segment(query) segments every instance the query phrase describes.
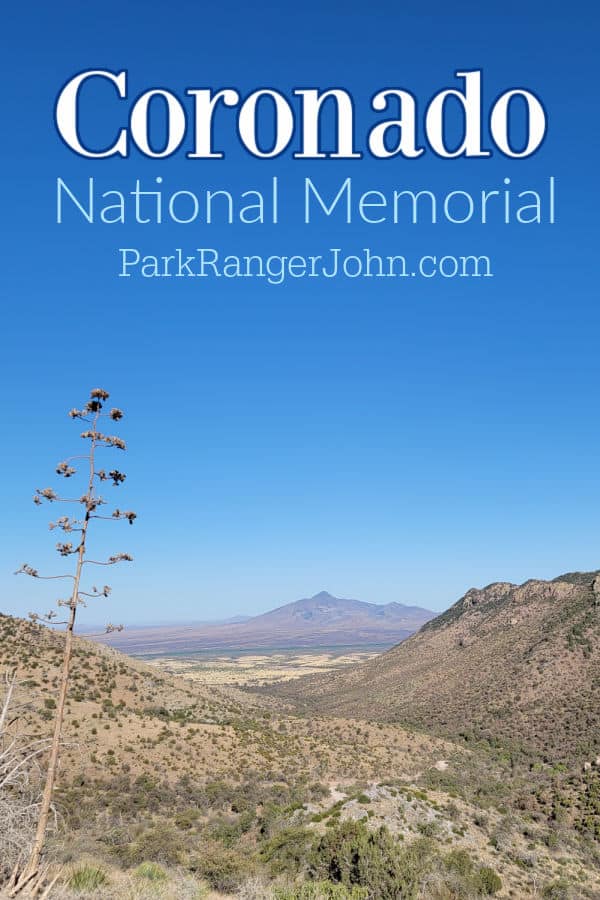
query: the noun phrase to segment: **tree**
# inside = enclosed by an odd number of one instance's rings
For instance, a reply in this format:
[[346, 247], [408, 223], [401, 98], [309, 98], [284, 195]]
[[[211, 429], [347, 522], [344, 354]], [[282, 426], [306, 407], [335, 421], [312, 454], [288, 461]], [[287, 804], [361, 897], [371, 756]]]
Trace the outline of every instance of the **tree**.
[[[112, 566], [118, 563], [133, 560], [130, 555], [122, 552], [100, 561], [87, 558], [87, 544], [91, 520], [126, 520], [132, 525], [137, 515], [129, 510], [123, 511], [116, 507], [110, 515], [103, 515], [101, 509], [107, 502], [99, 493], [100, 484], [106, 484], [119, 488], [127, 476], [116, 467], [107, 472], [104, 468], [97, 468], [96, 459], [98, 451], [110, 448], [125, 451], [127, 446], [120, 437], [103, 433], [100, 429], [101, 420], [120, 421], [123, 417], [123, 411], [113, 407], [107, 412], [102, 411], [109, 395], [104, 389], [94, 389], [82, 409], [73, 409], [68, 413], [72, 420], [85, 422], [86, 426], [80, 437], [89, 443], [89, 453], [67, 458], [56, 466], [56, 475], [68, 480], [75, 478], [78, 469], [72, 464], [82, 462], [86, 470], [87, 486], [82, 496], [70, 498], [60, 496], [53, 488], [37, 489], [33, 499], [35, 504], [52, 503], [76, 504], [82, 508], [80, 517], [62, 516], [50, 524], [50, 529], [62, 531], [63, 537], [56, 545], [57, 553], [64, 558], [75, 557], [75, 573], [44, 575], [25, 562], [16, 574], [23, 574], [36, 579], [64, 579], [73, 581], [70, 596], [57, 600], [57, 607], [67, 609], [65, 621], [58, 621], [56, 609], [44, 615], [30, 613], [30, 618], [35, 622], [65, 627], [65, 636], [62, 667], [44, 788], [39, 809], [36, 831], [28, 861], [16, 881], [13, 896], [36, 883], [42, 857], [58, 768], [64, 713], [71, 668], [74, 628], [78, 609], [90, 599], [107, 598], [111, 591], [110, 586], [93, 586], [86, 590], [82, 590], [82, 580], [88, 566]], [[122, 626], [108, 624], [105, 632], [121, 630]]]

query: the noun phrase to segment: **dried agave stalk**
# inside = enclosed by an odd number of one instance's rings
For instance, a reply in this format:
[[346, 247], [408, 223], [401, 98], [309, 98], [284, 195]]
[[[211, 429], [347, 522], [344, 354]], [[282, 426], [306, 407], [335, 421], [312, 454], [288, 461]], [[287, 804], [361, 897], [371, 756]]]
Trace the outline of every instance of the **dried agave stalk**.
[[[107, 448], [126, 449], [125, 443], [120, 437], [103, 433], [99, 428], [101, 418], [116, 422], [122, 420], [123, 412], [116, 408], [103, 413], [103, 407], [110, 394], [101, 389], [94, 389], [82, 409], [73, 409], [68, 413], [72, 419], [84, 421], [87, 425], [80, 438], [90, 441], [89, 453], [72, 457], [59, 463], [55, 468], [56, 474], [66, 479], [72, 479], [77, 471], [72, 462], [80, 459], [88, 463], [87, 486], [84, 494], [78, 498], [61, 497], [53, 488], [37, 489], [33, 499], [37, 506], [45, 502], [78, 504], [83, 508], [81, 518], [61, 517], [50, 525], [51, 530], [58, 528], [66, 535], [79, 535], [78, 539], [58, 542], [56, 548], [61, 558], [75, 556], [75, 573], [43, 576], [33, 567], [25, 562], [17, 572], [35, 578], [70, 579], [73, 587], [69, 598], [57, 600], [57, 607], [66, 607], [68, 613], [65, 621], [57, 621], [57, 613], [53, 610], [43, 616], [35, 613], [30, 614], [31, 621], [65, 626], [63, 662], [44, 788], [39, 806], [36, 829], [28, 859], [24, 867], [14, 873], [11, 897], [21, 892], [37, 896], [47, 876], [46, 871], [42, 879], [41, 862], [52, 805], [52, 800], [57, 776], [65, 707], [71, 670], [74, 627], [79, 606], [86, 606], [86, 599], [107, 597], [111, 591], [108, 585], [82, 590], [81, 584], [86, 565], [112, 566], [122, 561], [131, 561], [132, 557], [126, 553], [116, 553], [103, 562], [87, 558], [88, 529], [93, 519], [126, 520], [132, 525], [136, 517], [135, 512], [116, 509], [107, 517], [98, 511], [106, 502], [99, 494], [97, 488], [100, 483], [110, 480], [113, 486], [121, 486], [126, 476], [116, 468], [108, 472], [96, 466], [97, 451]], [[120, 630], [122, 626], [107, 625], [106, 631]]]

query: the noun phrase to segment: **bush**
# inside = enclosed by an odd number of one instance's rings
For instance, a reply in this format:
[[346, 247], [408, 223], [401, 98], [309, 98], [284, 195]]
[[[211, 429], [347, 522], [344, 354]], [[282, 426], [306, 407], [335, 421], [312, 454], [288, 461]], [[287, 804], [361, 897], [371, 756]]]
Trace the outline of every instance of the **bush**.
[[202, 845], [200, 853], [189, 861], [187, 868], [195, 874], [206, 880], [212, 888], [219, 891], [232, 892], [238, 888], [245, 878], [252, 874], [254, 868], [252, 858], [235, 849], [225, 847], [214, 841], [208, 841]]
[[314, 836], [312, 832], [302, 827], [290, 827], [282, 830], [269, 839], [262, 848], [260, 854], [262, 861], [268, 865], [272, 875], [290, 874], [295, 875], [304, 868]]
[[189, 830], [196, 826], [200, 816], [200, 810], [196, 808], [189, 808], [176, 813], [174, 820], [177, 827], [183, 830]]
[[575, 896], [569, 882], [565, 879], [560, 879], [547, 884], [542, 891], [542, 897], [546, 900], [571, 900]]
[[107, 876], [104, 870], [97, 866], [85, 864], [79, 867], [72, 872], [68, 880], [68, 885], [73, 891], [85, 893], [93, 891], [107, 884], [108, 880]]
[[369, 893], [367, 889], [356, 885], [349, 887], [337, 883], [319, 881], [321, 882], [309, 882], [289, 888], [276, 888], [273, 895], [276, 900], [367, 900]]
[[361, 822], [345, 821], [328, 830], [326, 834], [315, 841], [310, 860], [309, 872], [314, 879], [342, 884], [349, 889], [356, 885], [367, 889], [367, 896], [377, 897], [377, 900], [397, 900], [401, 897], [409, 896], [434, 859], [435, 854], [432, 842], [426, 839], [418, 839], [403, 850], [386, 828], [382, 827], [377, 831], [371, 831]]
[[163, 868], [159, 864], [152, 862], [144, 862], [137, 867], [134, 873], [135, 876], [141, 878], [154, 882], [160, 882], [167, 879], [167, 874]]
[[470, 877], [473, 873], [474, 865], [469, 853], [465, 850], [452, 850], [445, 858], [444, 862], [448, 870], [456, 873], [464, 878]]
[[487, 896], [496, 894], [502, 887], [502, 882], [495, 870], [490, 867], [483, 866], [478, 871], [476, 880], [480, 893]]
[[151, 827], [142, 832], [130, 843], [115, 847], [113, 851], [125, 865], [142, 865], [149, 859], [165, 865], [175, 865], [181, 862], [182, 850], [181, 835], [174, 826], [166, 824], [159, 824]]

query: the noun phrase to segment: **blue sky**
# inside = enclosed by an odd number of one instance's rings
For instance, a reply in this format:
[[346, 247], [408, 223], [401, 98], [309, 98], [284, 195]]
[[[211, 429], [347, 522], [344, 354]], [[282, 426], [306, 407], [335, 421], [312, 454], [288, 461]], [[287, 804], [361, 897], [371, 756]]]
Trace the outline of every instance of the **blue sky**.
[[[84, 614], [89, 622], [203, 619], [257, 612], [322, 590], [376, 602], [399, 601], [444, 609], [470, 586], [600, 567], [597, 397], [599, 385], [597, 260], [598, 157], [596, 9], [582, 3], [341, 4], [111, 3], [28, 3], [11, 10], [3, 59], [3, 233], [1, 358], [4, 539], [0, 551], [0, 610], [16, 613], [48, 607], [55, 590], [11, 575], [24, 560], [48, 571], [60, 564], [45, 524], [55, 510], [37, 510], [30, 501], [33, 488], [52, 484], [53, 464], [78, 448], [77, 428], [63, 414], [99, 385], [128, 413], [122, 431], [129, 443], [128, 482], [118, 502], [140, 514], [134, 528], [98, 524], [97, 550], [130, 550], [136, 565], [112, 576], [114, 597]], [[129, 70], [132, 97], [146, 87], [235, 86], [244, 94], [257, 87], [344, 86], [356, 95], [359, 126], [367, 123], [370, 94], [386, 86], [408, 87], [423, 100], [453, 83], [455, 69], [483, 68], [487, 104], [508, 87], [525, 85], [544, 99], [549, 119], [548, 139], [532, 159], [441, 160], [426, 152], [419, 160], [302, 162], [287, 155], [272, 162], [252, 159], [224, 129], [225, 161], [147, 160], [134, 152], [127, 160], [86, 161], [64, 147], [53, 126], [53, 106], [60, 86], [78, 70], [100, 67]], [[55, 221], [55, 178], [80, 186], [92, 175], [106, 188], [131, 189], [134, 180], [161, 177], [172, 189], [261, 188], [275, 174], [292, 198], [306, 174], [330, 189], [350, 174], [360, 189], [480, 190], [501, 187], [505, 176], [525, 190], [557, 178], [557, 224], [552, 225], [308, 226], [299, 224], [294, 199], [279, 226], [109, 226]], [[488, 280], [335, 281], [274, 286], [242, 279], [224, 284], [116, 278], [116, 247], [226, 246], [230, 252], [302, 252], [340, 244], [352, 252], [370, 243], [384, 252], [491, 253], [497, 276]], [[101, 132], [113, 122], [113, 107], [107, 99], [87, 125]]]

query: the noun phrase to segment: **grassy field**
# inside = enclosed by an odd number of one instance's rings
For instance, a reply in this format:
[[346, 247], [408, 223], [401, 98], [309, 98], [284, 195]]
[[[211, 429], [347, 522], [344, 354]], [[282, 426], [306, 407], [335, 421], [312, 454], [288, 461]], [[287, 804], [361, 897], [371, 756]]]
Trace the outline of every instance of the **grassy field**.
[[366, 661], [376, 656], [381, 650], [374, 648], [369, 650], [353, 648], [323, 648], [309, 652], [301, 649], [262, 651], [242, 651], [230, 654], [203, 652], [187, 655], [146, 657], [146, 661], [168, 674], [179, 676], [197, 684], [243, 687], [263, 686], [289, 680], [306, 674], [324, 674], [352, 664]]

